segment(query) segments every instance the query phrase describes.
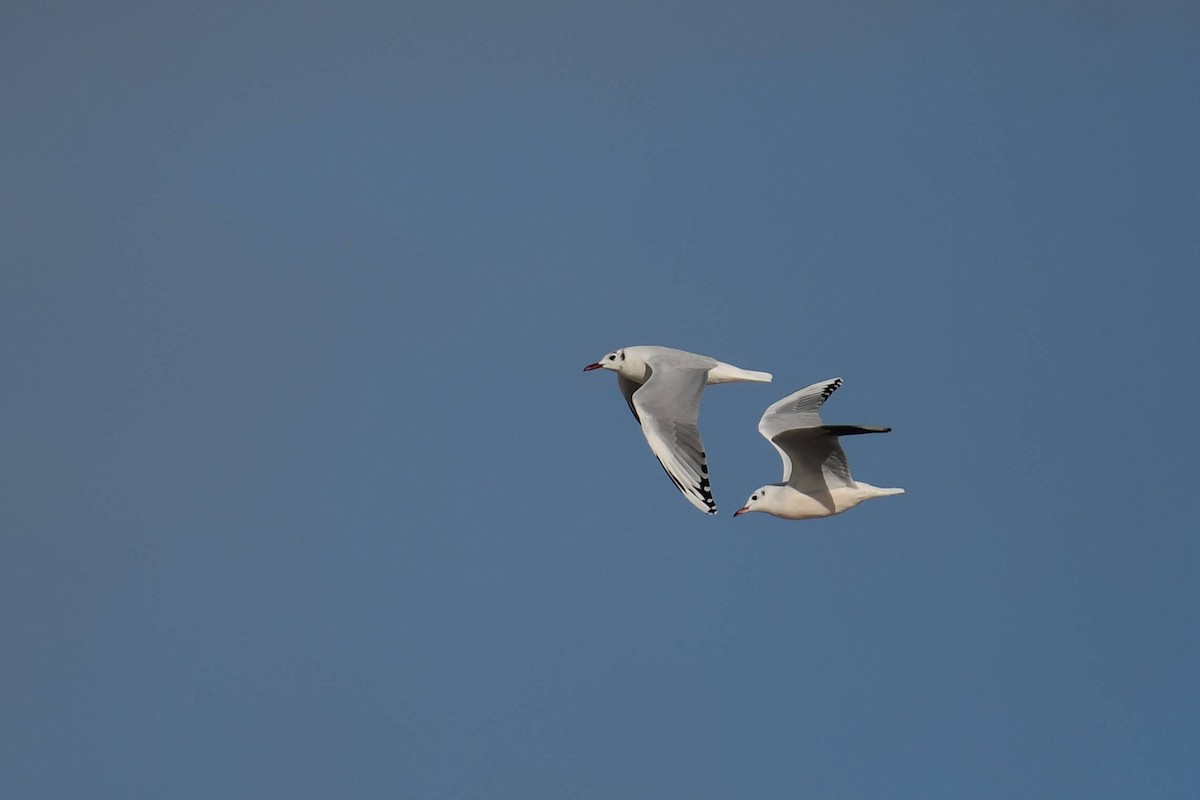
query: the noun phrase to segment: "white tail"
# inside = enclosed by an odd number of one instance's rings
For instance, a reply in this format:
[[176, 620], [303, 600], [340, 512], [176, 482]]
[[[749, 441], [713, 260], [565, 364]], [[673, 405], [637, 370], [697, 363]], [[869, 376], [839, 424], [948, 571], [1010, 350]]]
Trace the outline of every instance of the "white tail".
[[767, 383], [771, 382], [773, 377], [770, 373], [745, 370], [723, 362], [718, 362], [717, 366], [708, 371], [707, 384], [712, 384], [728, 382], [756, 382]]

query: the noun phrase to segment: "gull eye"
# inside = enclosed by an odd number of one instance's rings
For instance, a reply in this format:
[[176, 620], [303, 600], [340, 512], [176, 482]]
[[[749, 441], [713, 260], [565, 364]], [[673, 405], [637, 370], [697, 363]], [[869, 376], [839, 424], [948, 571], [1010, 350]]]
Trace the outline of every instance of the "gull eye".
[[758, 495], [756, 493], [754, 496], [753, 494], [751, 500], [756, 500], [758, 499]]
[[616, 356], [614, 355], [610, 355], [609, 358], [610, 361], [612, 361], [616, 359]]

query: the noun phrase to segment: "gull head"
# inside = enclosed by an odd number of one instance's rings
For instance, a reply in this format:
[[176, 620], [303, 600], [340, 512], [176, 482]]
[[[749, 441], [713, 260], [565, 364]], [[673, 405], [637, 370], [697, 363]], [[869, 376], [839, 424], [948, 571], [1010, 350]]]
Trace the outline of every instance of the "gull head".
[[733, 516], [739, 516], [748, 512], [755, 511], [771, 513], [774, 506], [776, 497], [781, 494], [779, 486], [768, 486], [761, 487], [753, 492], [742, 508], [734, 512]]
[[584, 367], [584, 371], [588, 371], [598, 369], [608, 369], [619, 373], [622, 372], [626, 362], [626, 354], [624, 349], [608, 353], [600, 360]]

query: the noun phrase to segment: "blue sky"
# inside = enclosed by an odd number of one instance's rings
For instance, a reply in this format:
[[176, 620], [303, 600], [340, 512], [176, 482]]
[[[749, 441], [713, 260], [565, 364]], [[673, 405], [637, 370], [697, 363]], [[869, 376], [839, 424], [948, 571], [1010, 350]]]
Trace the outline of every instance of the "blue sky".
[[[7, 797], [417, 797], [421, 798], [1194, 797], [1200, 784], [1200, 660], [1194, 411], [1200, 250], [1200, 18], [1184, 4], [742, 4], [221, 4], [187, 9], [133, 2], [13, 6], [0, 15], [0, 327], [2, 472], [0, 793]], [[669, 344], [776, 374], [775, 384], [718, 386], [706, 392], [701, 418], [720, 515], [709, 519], [689, 506], [660, 472], [609, 376], [579, 371], [610, 348]], [[730, 515], [753, 488], [778, 478], [778, 457], [754, 429], [764, 407], [795, 388], [839, 374], [846, 381], [825, 412], [829, 422], [892, 425], [894, 433], [846, 443], [857, 476], [909, 492], [812, 523]]]

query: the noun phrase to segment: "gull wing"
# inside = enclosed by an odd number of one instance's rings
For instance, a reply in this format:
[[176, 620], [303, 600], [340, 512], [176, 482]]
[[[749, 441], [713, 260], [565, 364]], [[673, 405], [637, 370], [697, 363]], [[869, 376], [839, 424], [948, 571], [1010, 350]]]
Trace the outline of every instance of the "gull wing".
[[823, 427], [784, 431], [771, 440], [785, 462], [783, 482], [806, 494], [816, 494], [833, 488], [857, 486], [852, 478], [845, 455], [838, 437]]
[[706, 455], [697, 425], [701, 395], [706, 384], [707, 368], [678, 366], [665, 359], [654, 358], [647, 361], [652, 369], [649, 378], [631, 394], [631, 408], [640, 422], [647, 442], [671, 480], [690, 503], [700, 510], [710, 514], [717, 513], [709, 482]]
[[839, 377], [808, 386], [786, 397], [769, 407], [760, 420], [759, 431], [779, 451], [783, 464], [783, 482], [807, 494], [816, 494], [833, 488], [857, 486], [852, 477], [846, 456], [840, 444], [840, 436], [890, 432], [889, 427], [848, 425], [824, 425], [819, 414], [820, 407], [843, 383]]
[[[820, 462], [831, 453], [822, 452], [826, 448], [806, 441], [814, 438], [823, 424], [819, 414], [820, 407], [842, 384], [842, 379], [838, 377], [810, 385], [791, 394], [768, 407], [760, 419], [758, 430], [779, 452], [783, 467], [782, 481], [790, 485], [795, 463], [812, 464], [817, 458], [817, 472], [808, 474], [808, 479], [811, 483], [821, 476]], [[790, 443], [786, 448], [777, 438], [784, 434], [794, 434], [785, 438]], [[843, 453], [840, 459], [844, 465], [845, 458]], [[848, 467], [844, 472], [849, 481]], [[800, 431], [808, 431], [808, 435], [802, 435]], [[822, 480], [819, 488], [825, 488]]]

